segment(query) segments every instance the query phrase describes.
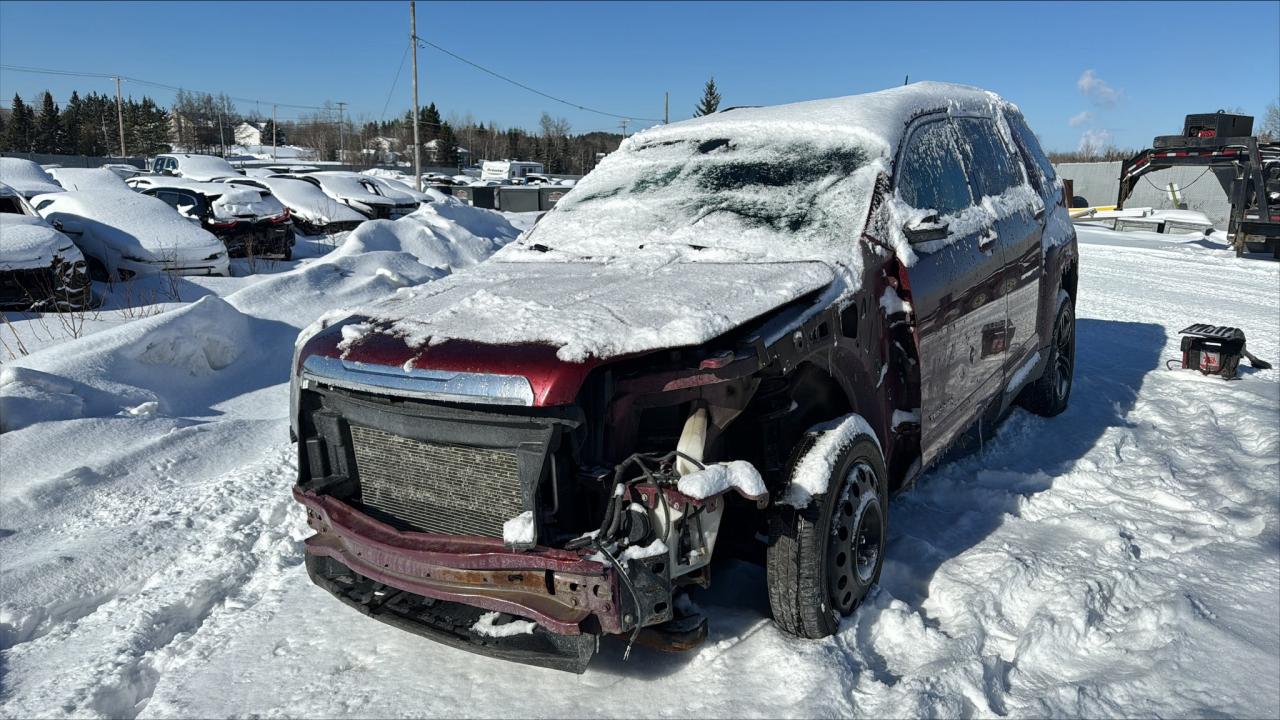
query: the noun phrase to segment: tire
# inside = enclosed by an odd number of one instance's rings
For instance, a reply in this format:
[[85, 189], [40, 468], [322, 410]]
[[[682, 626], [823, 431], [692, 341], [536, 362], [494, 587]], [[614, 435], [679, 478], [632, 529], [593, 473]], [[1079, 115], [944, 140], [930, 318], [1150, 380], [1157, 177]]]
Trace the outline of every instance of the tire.
[[289, 261], [293, 259], [293, 245], [291, 241], [285, 244], [284, 249], [282, 253], [282, 260]]
[[[880, 577], [887, 534], [887, 473], [876, 440], [861, 433], [844, 442], [832, 464], [827, 493], [814, 497], [804, 509], [779, 504], [770, 517], [771, 542], [767, 552], [767, 580], [770, 604], [775, 622], [787, 633], [804, 638], [823, 638], [836, 632], [841, 617], [853, 613]], [[811, 431], [799, 442], [790, 467], [793, 474], [822, 433]]]
[[1075, 320], [1073, 302], [1064, 290], [1058, 292], [1058, 308], [1055, 316], [1048, 360], [1040, 377], [1023, 390], [1019, 399], [1020, 404], [1030, 412], [1047, 417], [1057, 416], [1067, 408], [1073, 383], [1075, 352]]

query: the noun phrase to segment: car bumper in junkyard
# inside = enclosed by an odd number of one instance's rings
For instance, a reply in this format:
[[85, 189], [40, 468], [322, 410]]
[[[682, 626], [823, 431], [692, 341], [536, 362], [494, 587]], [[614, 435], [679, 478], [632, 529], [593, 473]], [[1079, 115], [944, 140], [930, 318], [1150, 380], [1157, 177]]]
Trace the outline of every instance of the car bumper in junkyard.
[[[364, 514], [338, 499], [294, 488], [294, 497], [307, 508], [308, 523], [317, 533], [305, 541], [308, 571], [313, 581], [349, 605], [374, 618], [458, 648], [520, 662], [582, 673], [595, 650], [599, 635], [625, 631], [615, 572], [577, 552], [542, 547], [521, 551], [510, 550], [497, 538], [463, 537], [399, 531]], [[474, 629], [475, 621], [485, 612], [505, 613], [537, 623], [531, 632], [495, 638]]]

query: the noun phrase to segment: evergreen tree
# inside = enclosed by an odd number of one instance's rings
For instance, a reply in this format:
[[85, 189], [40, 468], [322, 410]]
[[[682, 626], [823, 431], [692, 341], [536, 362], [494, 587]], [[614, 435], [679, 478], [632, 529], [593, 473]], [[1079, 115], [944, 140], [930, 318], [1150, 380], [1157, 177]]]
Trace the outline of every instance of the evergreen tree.
[[269, 146], [272, 144], [273, 129], [275, 134], [275, 141], [277, 145], [283, 145], [287, 144], [287, 139], [283, 128], [277, 126], [272, 120], [268, 119], [263, 122], [261, 134], [262, 145]]
[[694, 117], [698, 117], [715, 113], [718, 109], [721, 101], [721, 98], [714, 80], [714, 75], [707, 82], [704, 87], [704, 94], [699, 104], [695, 110]]
[[25, 104], [19, 95], [15, 94], [12, 102], [10, 118], [6, 129], [5, 146], [12, 151], [21, 152], [32, 152], [34, 141], [34, 114], [31, 108]]
[[36, 119], [36, 128], [35, 147], [37, 152], [54, 154], [64, 152], [59, 110], [50, 93], [46, 91], [43, 96], [41, 109]]
[[83, 104], [77, 92], [73, 91], [67, 104], [62, 110], [61, 115], [62, 135], [65, 154], [84, 154], [81, 150], [81, 128], [83, 108]]
[[438, 153], [436, 159], [436, 164], [455, 167], [458, 165], [457, 138], [449, 123], [442, 123], [438, 133]]

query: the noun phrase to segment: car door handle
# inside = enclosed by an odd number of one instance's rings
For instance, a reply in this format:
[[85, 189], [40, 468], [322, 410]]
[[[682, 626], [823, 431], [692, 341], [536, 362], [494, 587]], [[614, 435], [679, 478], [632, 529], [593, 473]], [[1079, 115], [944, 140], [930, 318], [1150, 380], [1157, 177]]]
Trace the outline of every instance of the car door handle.
[[1046, 211], [1043, 206], [1035, 211], [1034, 216], [1036, 220], [1041, 220], [1046, 216]]
[[997, 237], [996, 233], [993, 231], [989, 231], [978, 237], [978, 248], [983, 251], [987, 250], [996, 243]]

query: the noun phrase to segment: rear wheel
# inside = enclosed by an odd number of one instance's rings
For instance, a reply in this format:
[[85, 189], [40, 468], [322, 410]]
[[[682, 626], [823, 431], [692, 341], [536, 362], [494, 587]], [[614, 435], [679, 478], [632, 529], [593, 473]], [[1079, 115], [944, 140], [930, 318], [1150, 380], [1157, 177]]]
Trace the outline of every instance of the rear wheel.
[[1049, 358], [1041, 376], [1023, 390], [1019, 400], [1023, 407], [1036, 414], [1049, 417], [1059, 414], [1066, 409], [1073, 384], [1075, 349], [1075, 320], [1073, 303], [1066, 291], [1059, 291], [1057, 312], [1049, 352]]
[[[827, 492], [813, 498], [805, 508], [778, 505], [771, 519], [772, 540], [767, 556], [768, 589], [775, 622], [787, 633], [806, 638], [821, 638], [835, 633], [841, 617], [853, 613], [880, 577], [887, 534], [887, 487], [885, 467], [876, 441], [868, 435], [859, 434], [843, 442], [829, 468]], [[822, 434], [810, 432], [801, 443], [792, 461], [793, 474]]]

